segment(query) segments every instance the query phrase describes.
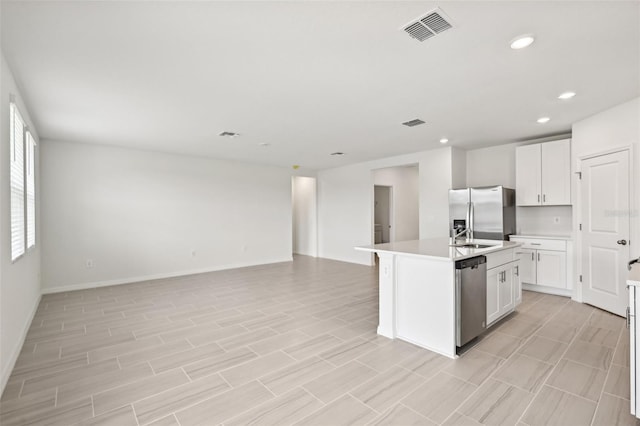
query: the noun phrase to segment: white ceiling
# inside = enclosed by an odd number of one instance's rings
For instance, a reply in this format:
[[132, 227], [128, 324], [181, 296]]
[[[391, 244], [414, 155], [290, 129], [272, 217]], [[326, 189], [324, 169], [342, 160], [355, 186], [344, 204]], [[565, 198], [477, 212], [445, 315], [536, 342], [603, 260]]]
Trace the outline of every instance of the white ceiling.
[[[466, 148], [493, 145], [566, 132], [574, 122], [640, 95], [640, 4], [636, 2], [591, 1], [429, 2], [114, 2], [2, 1], [2, 49], [22, 90], [41, 138], [116, 145], [288, 166], [295, 164], [318, 169], [439, 147], [439, 138], [448, 137], [451, 145]], [[457, 27], [422, 43], [409, 38], [399, 27], [439, 5]], [[531, 47], [517, 52], [509, 48], [510, 40], [523, 33], [534, 33], [538, 39]], [[418, 117], [428, 124], [408, 129], [399, 123]], [[568, 89], [579, 93], [570, 101], [558, 101], [557, 96]], [[242, 136], [233, 140], [216, 136], [223, 131], [239, 132]], [[544, 114], [553, 119], [543, 126], [535, 121]], [[342, 157], [328, 156], [336, 150], [347, 153]]]

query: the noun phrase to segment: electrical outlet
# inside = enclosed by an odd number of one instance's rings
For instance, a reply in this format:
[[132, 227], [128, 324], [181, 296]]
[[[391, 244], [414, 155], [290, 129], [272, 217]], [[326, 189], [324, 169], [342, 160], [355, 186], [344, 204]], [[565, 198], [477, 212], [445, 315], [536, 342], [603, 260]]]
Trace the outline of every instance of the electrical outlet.
[[85, 264], [86, 268], [92, 268], [94, 267], [94, 263], [93, 259], [86, 259]]

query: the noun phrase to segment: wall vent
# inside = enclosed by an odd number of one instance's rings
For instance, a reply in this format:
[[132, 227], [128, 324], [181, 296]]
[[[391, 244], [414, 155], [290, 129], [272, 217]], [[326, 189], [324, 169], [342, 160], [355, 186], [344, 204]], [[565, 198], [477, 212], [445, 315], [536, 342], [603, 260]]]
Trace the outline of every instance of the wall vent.
[[239, 136], [239, 134], [234, 132], [224, 131], [220, 133], [219, 136], [226, 137], [235, 137]]
[[423, 120], [419, 119], [416, 119], [401, 123], [406, 126], [411, 127], [417, 126], [425, 123]]
[[402, 29], [413, 38], [421, 42], [441, 33], [453, 27], [452, 22], [444, 13], [440, 8], [436, 8], [403, 26]]

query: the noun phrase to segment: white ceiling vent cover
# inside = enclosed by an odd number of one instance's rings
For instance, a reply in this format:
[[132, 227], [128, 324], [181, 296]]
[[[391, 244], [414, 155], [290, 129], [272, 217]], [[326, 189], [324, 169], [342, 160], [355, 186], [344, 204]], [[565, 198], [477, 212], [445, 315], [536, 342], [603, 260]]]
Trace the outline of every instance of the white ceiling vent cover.
[[440, 8], [436, 8], [403, 26], [402, 29], [413, 38], [422, 42], [453, 27], [452, 21]]

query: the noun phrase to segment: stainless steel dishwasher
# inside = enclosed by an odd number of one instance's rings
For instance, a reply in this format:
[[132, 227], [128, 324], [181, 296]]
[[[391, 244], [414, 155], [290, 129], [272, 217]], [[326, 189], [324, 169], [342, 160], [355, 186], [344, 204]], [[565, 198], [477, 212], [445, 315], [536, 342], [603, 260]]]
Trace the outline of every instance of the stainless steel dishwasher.
[[476, 337], [483, 333], [486, 329], [486, 287], [486, 256], [478, 256], [472, 258], [456, 261], [455, 266], [456, 306], [456, 346], [461, 347]]

